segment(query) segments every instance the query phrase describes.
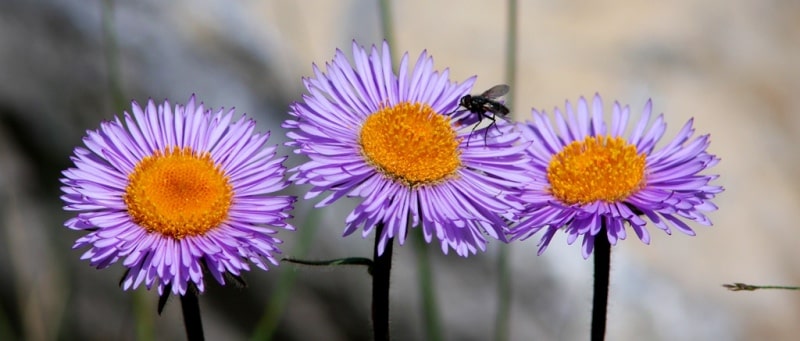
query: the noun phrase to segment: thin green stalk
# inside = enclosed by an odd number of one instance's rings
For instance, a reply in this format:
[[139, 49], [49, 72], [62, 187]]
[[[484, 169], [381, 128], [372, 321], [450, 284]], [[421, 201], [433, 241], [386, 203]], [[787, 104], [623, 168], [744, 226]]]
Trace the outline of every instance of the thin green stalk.
[[439, 311], [435, 295], [433, 277], [428, 250], [428, 245], [425, 240], [423, 235], [420, 230], [419, 233], [413, 233], [416, 239], [413, 244], [416, 258], [418, 273], [418, 288], [422, 295], [422, 305], [421, 303], [423, 322], [423, 326], [426, 340], [435, 341], [443, 340]]
[[121, 83], [121, 78], [120, 55], [117, 40], [116, 29], [114, 19], [114, 0], [102, 0], [102, 16], [103, 38], [104, 42], [103, 46], [106, 64], [107, 79], [110, 93], [109, 96], [113, 108], [120, 108], [125, 105]]
[[[391, 5], [388, 0], [380, 0], [379, 3], [380, 18], [380, 22], [384, 40], [392, 47], [392, 51], [396, 50], [394, 47], [394, 42], [393, 19], [391, 9]], [[392, 58], [393, 62], [397, 63], [397, 58]]]
[[[498, 302], [496, 318], [495, 317], [494, 339], [498, 341], [504, 341], [509, 339], [509, 317], [511, 293], [512, 289], [511, 284], [511, 275], [509, 267], [508, 254], [508, 248], [500, 247], [497, 261], [498, 277], [497, 290]], [[505, 76], [506, 84], [510, 85], [510, 90], [506, 97], [506, 106], [510, 107], [514, 98], [516, 79], [517, 49], [517, 34], [518, 30], [517, 19], [517, 0], [509, 0], [507, 7], [506, 49]]]
[[[277, 284], [268, 301], [267, 306], [252, 335], [250, 340], [271, 340], [285, 309], [297, 276], [297, 272], [290, 269], [285, 269], [279, 273]], [[314, 235], [316, 234], [317, 226], [321, 220], [317, 210], [312, 210], [297, 232], [297, 242], [291, 253], [292, 257], [304, 258], [310, 249]]]
[[501, 341], [509, 339], [509, 314], [511, 291], [510, 275], [508, 257], [508, 251], [506, 247], [501, 247], [499, 251], [497, 260], [498, 278], [497, 288], [498, 304], [497, 313], [495, 319], [494, 340]]
[[283, 258], [282, 261], [288, 262], [296, 264], [314, 266], [332, 266], [355, 265], [362, 265], [367, 267], [370, 274], [373, 264], [373, 260], [369, 258], [361, 257], [348, 257], [346, 258], [342, 258], [327, 260], [315, 261], [317, 260], [307, 260], [292, 258]]
[[508, 0], [508, 7], [507, 18], [508, 20], [506, 41], [505, 64], [505, 81], [510, 87], [510, 91], [505, 97], [506, 105], [510, 107], [511, 102], [512, 103], [515, 96], [516, 74], [516, 70], [518, 50], [517, 44], [518, 36], [518, 24], [517, 15], [518, 9], [517, 0]]
[[144, 341], [147, 340], [151, 340], [155, 337], [154, 324], [155, 314], [153, 314], [154, 310], [154, 306], [150, 300], [152, 298], [149, 291], [145, 290], [133, 290], [132, 306], [135, 319], [135, 330], [136, 340]]
[[792, 290], [800, 290], [800, 287], [796, 286], [790, 286], [768, 285], [752, 285], [738, 282], [731, 284], [723, 284], [722, 286], [726, 288], [731, 291], [753, 291], [761, 289], [769, 289]]

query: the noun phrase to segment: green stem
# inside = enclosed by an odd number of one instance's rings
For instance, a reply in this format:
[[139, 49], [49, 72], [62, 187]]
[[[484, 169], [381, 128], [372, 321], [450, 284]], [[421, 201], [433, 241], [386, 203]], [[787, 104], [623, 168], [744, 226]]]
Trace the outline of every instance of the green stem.
[[510, 275], [508, 257], [508, 252], [507, 248], [500, 248], [497, 260], [498, 277], [497, 290], [498, 302], [497, 313], [495, 317], [495, 327], [494, 340], [501, 341], [509, 339], [509, 314], [511, 291]]
[[106, 64], [106, 69], [108, 80], [108, 85], [110, 93], [110, 99], [112, 104], [112, 108], [122, 108], [125, 104], [121, 83], [120, 66], [120, 55], [118, 46], [113, 14], [114, 10], [114, 0], [102, 0], [102, 21], [104, 46], [104, 52]]
[[[393, 18], [392, 17], [391, 6], [388, 0], [379, 0], [379, 6], [381, 27], [385, 41], [394, 49], [393, 42], [394, 44]], [[394, 61], [397, 62], [397, 60], [393, 58]]]
[[359, 257], [349, 257], [347, 258], [341, 258], [329, 260], [316, 261], [312, 260], [305, 260], [293, 258], [283, 258], [282, 261], [297, 264], [313, 266], [329, 266], [352, 265], [362, 265], [367, 266], [369, 272], [371, 273], [372, 270], [373, 260], [369, 258]]
[[754, 291], [760, 289], [771, 289], [792, 290], [800, 290], [800, 287], [796, 286], [788, 286], [766, 285], [752, 285], [738, 282], [731, 284], [723, 284], [723, 286], [731, 291]]
[[[154, 308], [147, 291], [141, 289], [139, 290], [134, 290], [132, 299], [134, 316], [135, 316], [136, 340], [142, 340], [140, 341], [151, 340], [155, 337], [154, 326], [154, 316], [152, 313]], [[165, 295], [169, 295], [169, 293], [165, 293]]]
[[411, 233], [415, 236], [414, 249], [416, 258], [418, 273], [418, 284], [419, 290], [422, 294], [422, 310], [421, 315], [423, 319], [422, 322], [426, 337], [425, 339], [433, 341], [443, 340], [438, 307], [435, 296], [433, 274], [431, 269], [430, 258], [428, 251], [428, 246], [421, 231], [416, 231], [420, 233]]
[[[497, 262], [498, 275], [497, 292], [498, 301], [497, 312], [495, 320], [494, 339], [498, 341], [504, 341], [509, 339], [509, 324], [511, 290], [511, 274], [509, 269], [508, 252], [508, 248], [500, 247]], [[510, 87], [509, 93], [505, 96], [506, 100], [506, 106], [511, 108], [514, 97], [516, 81], [517, 47], [517, 34], [518, 30], [517, 19], [518, 8], [516, 0], [509, 0], [507, 6], [506, 50], [505, 55], [506, 60], [505, 65], [505, 81]]]
[[514, 98], [516, 80], [516, 70], [518, 50], [517, 40], [518, 38], [518, 22], [517, 17], [518, 9], [517, 0], [508, 0], [508, 8], [507, 17], [508, 21], [506, 41], [505, 62], [505, 81], [510, 87], [509, 93], [505, 97], [506, 106], [510, 106]]

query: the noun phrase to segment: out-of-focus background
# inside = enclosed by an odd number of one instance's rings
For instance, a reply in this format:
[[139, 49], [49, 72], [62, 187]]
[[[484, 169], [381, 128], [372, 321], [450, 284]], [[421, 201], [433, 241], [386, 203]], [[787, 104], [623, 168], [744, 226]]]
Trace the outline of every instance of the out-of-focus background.
[[[666, 235], [651, 226], [652, 245], [644, 245], [633, 235], [613, 249], [608, 330], [608, 340], [789, 340], [800, 334], [800, 293], [789, 291], [728, 292], [720, 284], [732, 282], [800, 285], [800, 181], [800, 161], [794, 148], [800, 141], [800, 2], [783, 0], [747, 1], [520, 1], [517, 79], [512, 109], [517, 120], [526, 119], [532, 107], [548, 110], [599, 91], [608, 102], [617, 98], [637, 112], [652, 97], [655, 111], [666, 113], [669, 139], [692, 116], [698, 133], [712, 135], [711, 151], [723, 159], [713, 170], [726, 190], [715, 202], [721, 209], [711, 215], [714, 227], [697, 227], [697, 236]], [[119, 265], [100, 271], [91, 268], [70, 245], [83, 234], [62, 227], [69, 214], [60, 211], [59, 172], [71, 166], [69, 156], [86, 131], [128, 109], [130, 99], [185, 101], [193, 92], [210, 107], [233, 107], [258, 119], [260, 130], [273, 130], [273, 144], [286, 141], [279, 124], [287, 117], [288, 105], [304, 92], [300, 78], [311, 75], [311, 64], [324, 65], [339, 47], [349, 55], [352, 39], [366, 46], [383, 40], [376, 1], [197, 1], [5, 0], [0, 3], [0, 339], [132, 340], [137, 334], [137, 309], [153, 312], [144, 325], [159, 339], [184, 339], [179, 304], [170, 302], [162, 316], [155, 316], [156, 292], [124, 292], [117, 286], [124, 269]], [[510, 250], [513, 289], [509, 330], [511, 340], [586, 340], [591, 308], [592, 262], [581, 258], [578, 245], [569, 246], [559, 235], [544, 255], [536, 257], [536, 238], [509, 245], [490, 244], [489, 252], [465, 259], [430, 248], [445, 336], [452, 340], [485, 340], [491, 338], [496, 309], [496, 258], [500, 247]], [[294, 278], [273, 337], [288, 340], [352, 340], [369, 338], [370, 278], [362, 268], [319, 269], [284, 264], [271, 270], [246, 273], [249, 289], [212, 286], [200, 299], [208, 339], [246, 339], [252, 336], [268, 304], [281, 303], [271, 296], [279, 278]], [[424, 49], [434, 56], [437, 69], [449, 68], [454, 81], [477, 75], [476, 93], [504, 80], [506, 5], [501, 2], [477, 1], [446, 2], [413, 0], [392, 3], [396, 51], [409, 51], [414, 59]], [[311, 203], [299, 202], [295, 215], [298, 232], [282, 232], [285, 255], [315, 259], [371, 255], [372, 238], [342, 237], [344, 217], [355, 203], [344, 201], [311, 213]], [[398, 339], [423, 339], [413, 240], [396, 249], [391, 293], [393, 335]], [[298, 243], [301, 230], [313, 228], [308, 244]], [[303, 161], [294, 155], [286, 162], [292, 166]]]

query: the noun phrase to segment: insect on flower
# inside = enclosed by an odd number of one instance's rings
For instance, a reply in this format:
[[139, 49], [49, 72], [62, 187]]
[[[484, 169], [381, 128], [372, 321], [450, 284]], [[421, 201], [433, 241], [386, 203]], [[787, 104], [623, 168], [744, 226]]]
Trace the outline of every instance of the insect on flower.
[[[337, 51], [333, 60], [325, 64], [325, 71], [314, 66], [314, 76], [305, 80], [306, 93], [301, 101], [293, 104], [289, 113], [293, 117], [283, 123], [290, 141], [286, 144], [310, 159], [293, 169], [290, 179], [296, 185], [308, 184], [313, 186], [305, 198], [311, 198], [330, 192], [316, 207], [326, 206], [346, 196], [358, 197], [362, 200], [346, 219], [344, 237], [362, 229], [363, 238], [373, 233], [378, 239], [378, 254], [382, 254], [389, 243], [403, 244], [412, 233], [422, 233], [426, 243], [438, 243], [446, 255], [449, 249], [464, 257], [485, 251], [489, 237], [506, 243], [506, 217], [514, 217], [526, 208], [517, 196], [524, 185], [534, 180], [528, 174], [526, 142], [513, 126], [501, 120], [496, 126], [503, 132], [502, 139], [495, 139], [482, 148], [468, 146], [463, 141], [470, 133], [462, 122], [483, 118], [459, 107], [462, 97], [471, 92], [475, 77], [459, 82], [449, 80], [449, 72], [435, 71], [432, 57], [423, 51], [415, 63], [405, 53], [400, 60], [399, 72], [395, 73], [388, 43], [366, 49], [354, 42], [351, 62], [342, 51]], [[508, 91], [504, 86], [479, 96], [470, 96], [465, 104], [475, 103], [475, 112], [491, 117], [487, 111], [507, 112], [488, 102]]]
[[[508, 93], [510, 87], [504, 84], [500, 84], [492, 87], [479, 95], [470, 95], [468, 94], [460, 98], [460, 106], [465, 108], [472, 113], [478, 115], [478, 123], [485, 117], [492, 121], [486, 129], [484, 136], [484, 142], [486, 143], [487, 133], [493, 125], [499, 131], [496, 125], [496, 119], [498, 116], [502, 118], [509, 114], [510, 110], [503, 104], [496, 100]], [[472, 134], [478, 125], [475, 124], [466, 143], [469, 143]]]

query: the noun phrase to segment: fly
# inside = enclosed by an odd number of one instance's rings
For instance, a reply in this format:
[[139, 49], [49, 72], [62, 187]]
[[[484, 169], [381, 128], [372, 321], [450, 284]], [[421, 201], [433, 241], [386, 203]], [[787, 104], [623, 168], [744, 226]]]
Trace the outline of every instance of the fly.
[[496, 124], [496, 119], [498, 116], [502, 118], [509, 114], [510, 110], [503, 104], [497, 101], [498, 98], [503, 96], [509, 92], [510, 87], [504, 84], [500, 84], [492, 87], [479, 95], [470, 95], [468, 94], [460, 98], [460, 106], [465, 108], [472, 113], [478, 115], [479, 121], [473, 128], [468, 139], [467, 146], [472, 134], [477, 127], [479, 122], [488, 117], [491, 122], [486, 129], [484, 139], [485, 145], [488, 132], [493, 125], [499, 131]]

